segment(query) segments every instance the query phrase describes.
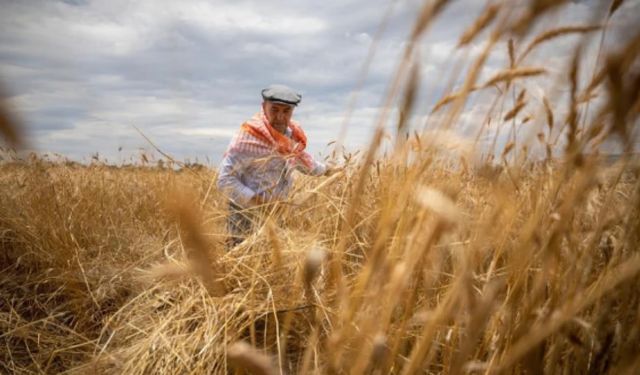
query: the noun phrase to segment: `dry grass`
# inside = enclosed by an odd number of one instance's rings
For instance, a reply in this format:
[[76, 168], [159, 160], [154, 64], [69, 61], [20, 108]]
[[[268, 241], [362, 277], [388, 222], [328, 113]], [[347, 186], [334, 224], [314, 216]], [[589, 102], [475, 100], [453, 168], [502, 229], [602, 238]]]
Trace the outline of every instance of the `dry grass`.
[[[272, 357], [273, 366], [293, 373], [304, 366], [322, 372], [371, 371], [412, 373], [420, 369], [461, 371], [471, 365], [489, 370], [511, 367], [523, 371], [539, 361], [528, 356], [560, 356], [542, 363], [552, 372], [634, 365], [619, 361], [638, 344], [637, 251], [639, 186], [636, 169], [596, 164], [568, 173], [562, 165], [543, 165], [530, 169], [512, 169], [517, 187], [506, 173], [485, 177], [479, 172], [453, 172], [434, 162], [419, 171], [384, 163], [379, 172], [369, 171], [362, 201], [346, 234], [340, 289], [330, 289], [324, 253], [335, 256], [338, 229], [347, 224], [351, 174], [326, 186], [299, 206], [282, 205], [279, 216], [235, 250], [222, 254], [224, 202], [215, 191], [207, 202], [202, 202], [213, 172], [181, 173], [170, 170], [115, 169], [98, 166], [84, 168], [36, 164], [2, 166], [2, 327], [4, 372], [57, 372], [63, 370], [136, 373], [165, 372], [222, 372], [249, 352], [227, 359], [226, 347], [241, 340]], [[220, 278], [184, 266], [192, 251], [175, 215], [163, 207], [178, 185], [197, 193], [190, 206], [203, 205], [201, 237], [207, 239], [206, 251], [220, 270]], [[223, 282], [225, 295], [210, 292], [214, 282]], [[313, 187], [314, 180], [304, 180], [300, 188]], [[386, 183], [401, 177], [412, 183]], [[175, 264], [159, 272], [156, 264]]]
[[[582, 54], [571, 54], [566, 75], [571, 107], [563, 110], [553, 98], [542, 97], [537, 111], [521, 120], [529, 126], [547, 127], [548, 137], [541, 129], [537, 139], [549, 150], [558, 147], [549, 141], [552, 132], [566, 140], [561, 157], [530, 163], [525, 145], [510, 142], [497, 152], [501, 164], [474, 162], [477, 151], [449, 127], [472, 90], [496, 86], [495, 103], [511, 103], [506, 112], [489, 110], [486, 123], [513, 120], [537, 104], [522, 92], [510, 102], [506, 99], [516, 80], [534, 79], [546, 70], [518, 66], [512, 41], [510, 64], [479, 87], [475, 85], [489, 50], [473, 62], [462, 92], [450, 96], [457, 105], [429, 131], [397, 144], [392, 156], [378, 157], [384, 131], [379, 127], [363, 158], [346, 157], [344, 172], [323, 180], [301, 177], [290, 200], [263, 206], [259, 228], [247, 240], [228, 252], [224, 247], [226, 202], [212, 184], [216, 172], [205, 168], [111, 167], [97, 162], [89, 166], [42, 161], [5, 161], [0, 166], [0, 373], [242, 373], [414, 374], [419, 373], [637, 373], [640, 368], [640, 295], [636, 289], [640, 278], [640, 163], [631, 153], [611, 164], [590, 150], [594, 140], [616, 142], [625, 148], [638, 130], [638, 49], [635, 35], [598, 68], [597, 86], [583, 85], [577, 80]], [[496, 20], [487, 49], [500, 40], [526, 34], [529, 25], [518, 27], [514, 20], [534, 21], [556, 6], [554, 2], [532, 1], [523, 14], [510, 14], [510, 7], [490, 5], [462, 40], [470, 41]], [[405, 89], [393, 88], [403, 109], [396, 128], [400, 134], [409, 128], [420, 77], [413, 51], [396, 76]], [[447, 4], [444, 0], [425, 5], [411, 36], [416, 42]], [[607, 98], [592, 119], [583, 116], [587, 102], [578, 99], [596, 89]], [[562, 122], [554, 113], [569, 113]]]

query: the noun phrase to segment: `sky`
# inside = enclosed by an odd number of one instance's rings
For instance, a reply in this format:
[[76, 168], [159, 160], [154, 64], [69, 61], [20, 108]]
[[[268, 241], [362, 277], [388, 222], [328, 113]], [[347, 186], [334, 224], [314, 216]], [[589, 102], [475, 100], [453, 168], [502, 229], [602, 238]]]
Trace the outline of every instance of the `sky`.
[[[357, 94], [352, 116], [347, 124], [345, 147], [352, 151], [368, 144], [400, 57], [422, 1], [414, 0], [235, 1], [93, 0], [0, 0], [0, 81], [5, 91], [3, 98], [18, 115], [28, 132], [29, 147], [41, 153], [52, 153], [83, 162], [97, 154], [115, 164], [138, 159], [141, 151], [159, 156], [135, 128], [147, 136], [157, 147], [177, 160], [217, 164], [238, 126], [260, 109], [260, 90], [272, 83], [286, 84], [301, 92], [303, 100], [294, 115], [308, 134], [310, 153], [322, 157], [330, 152], [329, 144], [339, 136], [352, 95]], [[419, 128], [432, 107], [450, 85], [450, 74], [457, 61], [467, 61], [481, 53], [486, 33], [463, 52], [454, 48], [462, 31], [476, 18], [487, 2], [480, 0], [453, 0], [419, 43], [421, 85], [411, 124]], [[535, 52], [530, 58], [552, 70], [548, 78], [532, 83], [527, 92], [549, 94], [571, 55], [576, 38], [566, 37]], [[565, 24], [588, 24], [594, 9], [604, 2], [593, 0], [573, 1], [532, 28], [533, 32]], [[487, 104], [479, 94], [465, 109], [458, 128], [462, 135], [472, 136]], [[621, 37], [614, 32], [640, 19], [640, 1], [627, 1], [615, 17], [610, 38]], [[507, 66], [506, 42], [495, 48], [481, 74], [485, 78]], [[597, 36], [588, 43], [585, 76], [593, 69], [599, 40]], [[375, 40], [375, 53], [362, 87], [358, 83], [368, 54]], [[384, 17], [388, 17], [383, 30], [379, 32]]]

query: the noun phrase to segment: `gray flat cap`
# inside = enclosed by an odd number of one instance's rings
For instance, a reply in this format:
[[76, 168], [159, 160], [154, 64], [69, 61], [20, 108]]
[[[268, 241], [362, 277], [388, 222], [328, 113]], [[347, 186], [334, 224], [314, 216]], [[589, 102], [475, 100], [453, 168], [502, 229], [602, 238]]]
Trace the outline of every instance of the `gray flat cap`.
[[301, 101], [301, 94], [286, 86], [285, 85], [273, 84], [262, 90], [262, 96], [264, 100], [283, 103], [295, 106]]

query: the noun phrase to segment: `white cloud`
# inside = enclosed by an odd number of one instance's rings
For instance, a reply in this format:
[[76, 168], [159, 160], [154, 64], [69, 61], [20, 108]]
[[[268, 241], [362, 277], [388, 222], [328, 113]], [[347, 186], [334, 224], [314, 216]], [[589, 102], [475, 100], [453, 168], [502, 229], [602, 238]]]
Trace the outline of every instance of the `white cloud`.
[[142, 38], [134, 28], [129, 27], [112, 22], [102, 22], [100, 23], [79, 23], [70, 25], [68, 31], [70, 35], [73, 35], [76, 40], [80, 39], [84, 39], [83, 44], [98, 48], [104, 53], [113, 53], [117, 55], [126, 55], [138, 48], [142, 47]]
[[[36, 0], [4, 2], [0, 20], [0, 78], [14, 95], [11, 100], [29, 126], [34, 142], [41, 150], [54, 151], [81, 158], [97, 151], [105, 155], [119, 155], [118, 148], [131, 152], [148, 145], [131, 126], [137, 126], [156, 143], [179, 158], [207, 156], [216, 161], [241, 123], [259, 109], [260, 89], [272, 82], [288, 83], [303, 92], [303, 102], [295, 113], [309, 134], [311, 152], [326, 151], [325, 144], [336, 138], [344, 121], [345, 112], [370, 47], [375, 43], [376, 53], [350, 119], [346, 144], [358, 148], [368, 143], [387, 90], [421, 1], [397, 1], [385, 31], [378, 41], [375, 34], [389, 3], [357, 0], [331, 0], [311, 3], [288, 0], [265, 2], [241, 0], [235, 2], [192, 0], [178, 2], [166, 0], [61, 2]], [[458, 87], [461, 79], [450, 75], [460, 65], [462, 74], [484, 49], [484, 34], [465, 50], [454, 49], [459, 35], [481, 10], [485, 2], [467, 0], [452, 2], [423, 39], [421, 51], [421, 84], [414, 115], [423, 117], [449, 86]], [[566, 93], [557, 90], [576, 39], [562, 38], [541, 47], [531, 55], [531, 65], [544, 64], [553, 74], [522, 85], [535, 97], [563, 98]], [[589, 22], [590, 4], [573, 4], [533, 27], [530, 37], [550, 27]], [[461, 129], [471, 134], [492, 97], [487, 90], [472, 97], [460, 120]], [[481, 81], [507, 65], [506, 42], [502, 41], [495, 48], [482, 71]], [[638, 2], [627, 2], [612, 21], [612, 39], [616, 30], [631, 26], [640, 10]], [[585, 55], [594, 56], [597, 37], [586, 48]], [[386, 124], [391, 129], [396, 118], [395, 113]], [[593, 66], [586, 65], [583, 73], [588, 75]]]
[[232, 137], [235, 133], [237, 131], [233, 129], [215, 128], [184, 128], [177, 131], [178, 134], [189, 136], [205, 136], [215, 138], [223, 138], [227, 139]]
[[187, 22], [191, 22], [206, 30], [213, 32], [228, 32], [236, 30], [244, 32], [287, 35], [292, 33], [301, 34], [321, 32], [325, 27], [324, 21], [315, 17], [298, 14], [287, 14], [287, 8], [275, 7], [258, 10], [250, 4], [225, 2], [213, 3], [200, 1], [189, 3], [181, 3], [173, 8], [177, 11], [178, 17]]

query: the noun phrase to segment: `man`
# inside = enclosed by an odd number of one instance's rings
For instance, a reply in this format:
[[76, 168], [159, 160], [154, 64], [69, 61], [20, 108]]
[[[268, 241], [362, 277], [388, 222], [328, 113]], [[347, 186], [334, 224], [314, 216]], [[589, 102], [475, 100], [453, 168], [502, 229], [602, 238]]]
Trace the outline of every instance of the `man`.
[[253, 227], [251, 209], [267, 203], [286, 198], [292, 184], [292, 172], [296, 170], [309, 175], [320, 176], [333, 174], [337, 170], [313, 159], [305, 150], [307, 139], [304, 132], [297, 122], [292, 119], [294, 110], [301, 100], [301, 95], [285, 85], [272, 85], [262, 90], [262, 110], [240, 126], [240, 130], [233, 138], [223, 158], [219, 172], [217, 183], [218, 188], [229, 196], [229, 213], [227, 224], [230, 236], [228, 245], [234, 246], [241, 242]]

